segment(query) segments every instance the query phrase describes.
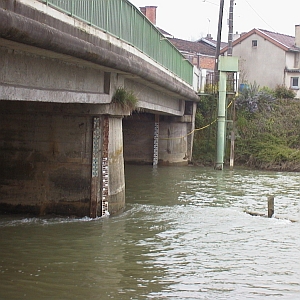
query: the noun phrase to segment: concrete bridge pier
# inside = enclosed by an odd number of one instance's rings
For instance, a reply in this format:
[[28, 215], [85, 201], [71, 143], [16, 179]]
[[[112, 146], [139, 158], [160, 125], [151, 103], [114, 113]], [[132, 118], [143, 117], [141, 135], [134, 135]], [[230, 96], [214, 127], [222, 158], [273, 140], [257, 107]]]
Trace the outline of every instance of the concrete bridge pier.
[[43, 103], [23, 101], [0, 101], [0, 213], [30, 213], [36, 215], [55, 214], [62, 215], [89, 216], [93, 217], [100, 216], [107, 211], [111, 214], [117, 213], [123, 209], [125, 204], [125, 187], [123, 153], [122, 122], [122, 113], [115, 107], [107, 105]]
[[194, 128], [194, 113], [197, 109], [194, 109], [192, 114], [181, 116], [183, 117], [160, 116], [159, 127], [158, 159], [158, 163], [162, 165], [187, 165], [191, 161], [192, 157], [193, 132]]
[[196, 104], [188, 102], [183, 116], [172, 116], [163, 114], [141, 113], [135, 113], [132, 115], [124, 118], [123, 123], [124, 147], [124, 156], [125, 162], [137, 164], [170, 165], [186, 165], [191, 161], [192, 157], [193, 132], [195, 124], [194, 124], [196, 108]]

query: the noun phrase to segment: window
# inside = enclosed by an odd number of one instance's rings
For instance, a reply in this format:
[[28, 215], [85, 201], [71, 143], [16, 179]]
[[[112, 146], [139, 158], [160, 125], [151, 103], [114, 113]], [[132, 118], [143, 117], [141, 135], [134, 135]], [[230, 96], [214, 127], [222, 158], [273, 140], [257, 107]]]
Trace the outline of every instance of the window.
[[299, 89], [299, 77], [291, 77], [291, 88], [294, 89]]
[[255, 48], [257, 47], [257, 40], [252, 40], [252, 47]]

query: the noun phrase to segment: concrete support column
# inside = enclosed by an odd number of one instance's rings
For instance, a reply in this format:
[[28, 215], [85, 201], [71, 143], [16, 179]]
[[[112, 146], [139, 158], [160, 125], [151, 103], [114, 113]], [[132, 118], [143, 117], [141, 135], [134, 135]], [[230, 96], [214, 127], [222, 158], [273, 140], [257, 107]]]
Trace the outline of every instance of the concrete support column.
[[189, 159], [188, 154], [190, 152], [189, 145], [190, 122], [191, 116], [185, 116], [183, 117], [167, 117], [161, 118], [160, 123], [159, 146], [159, 163], [165, 165], [184, 165], [188, 164]]
[[92, 166], [91, 195], [90, 217], [94, 218], [98, 216], [104, 216], [117, 213], [125, 207], [125, 183], [123, 151], [122, 121], [122, 117], [114, 117], [107, 115], [103, 115], [100, 117], [93, 117], [93, 133]]
[[188, 132], [187, 141], [187, 152], [188, 160], [191, 161], [192, 161], [193, 148], [194, 135], [195, 125], [195, 118], [197, 107], [197, 103], [193, 102], [191, 105], [192, 112], [187, 116], [183, 117], [183, 119], [187, 118], [187, 127]]
[[[125, 206], [125, 179], [124, 168], [123, 145], [123, 141], [122, 116], [112, 116], [104, 116], [103, 125], [103, 145], [102, 168], [102, 177], [103, 175], [102, 184], [102, 215], [106, 214], [108, 210], [110, 214], [115, 214], [121, 212]], [[107, 168], [107, 173], [105, 169], [105, 168]]]

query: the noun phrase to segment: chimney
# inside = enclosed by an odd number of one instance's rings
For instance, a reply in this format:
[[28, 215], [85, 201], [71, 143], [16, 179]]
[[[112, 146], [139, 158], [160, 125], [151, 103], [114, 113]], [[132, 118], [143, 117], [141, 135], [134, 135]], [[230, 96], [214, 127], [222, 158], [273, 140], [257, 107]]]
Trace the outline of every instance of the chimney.
[[210, 33], [208, 33], [206, 37], [206, 39], [210, 40], [214, 40], [213, 39]]
[[237, 31], [234, 35], [233, 33], [233, 41], [238, 40], [236, 39], [240, 38], [241, 34], [240, 35]]
[[300, 25], [295, 25], [295, 46], [299, 48], [300, 48]]
[[144, 7], [140, 7], [140, 11], [155, 25], [156, 25], [156, 10], [157, 6], [146, 6]]

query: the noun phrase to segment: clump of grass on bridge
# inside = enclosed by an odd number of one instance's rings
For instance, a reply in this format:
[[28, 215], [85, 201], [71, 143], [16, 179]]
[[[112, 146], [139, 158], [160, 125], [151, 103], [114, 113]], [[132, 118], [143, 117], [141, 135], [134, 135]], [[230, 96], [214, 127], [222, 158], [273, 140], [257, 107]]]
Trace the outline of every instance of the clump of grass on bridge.
[[138, 100], [133, 91], [131, 90], [127, 90], [127, 89], [123, 87], [119, 87], [113, 96], [112, 101], [114, 103], [118, 103], [122, 108], [130, 110], [134, 110], [136, 108]]

